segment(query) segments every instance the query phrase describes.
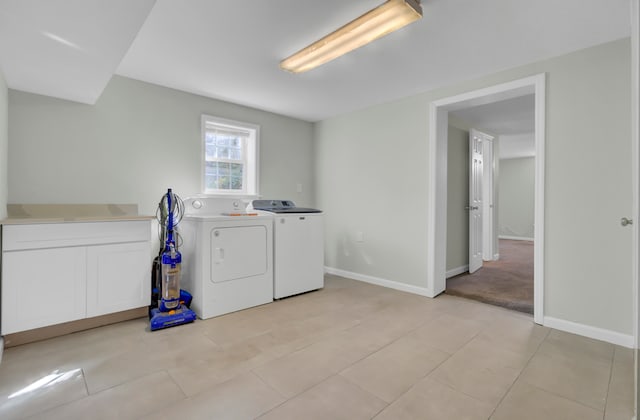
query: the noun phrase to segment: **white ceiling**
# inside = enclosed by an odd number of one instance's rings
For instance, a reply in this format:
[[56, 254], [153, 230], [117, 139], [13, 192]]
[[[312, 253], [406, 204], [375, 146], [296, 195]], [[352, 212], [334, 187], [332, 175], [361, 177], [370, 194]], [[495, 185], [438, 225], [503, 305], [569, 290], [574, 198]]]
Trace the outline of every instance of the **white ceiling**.
[[499, 144], [498, 151], [500, 159], [509, 159], [535, 156], [535, 116], [534, 112], [535, 98], [534, 93], [478, 106], [466, 108], [449, 112], [455, 119], [466, 127], [480, 130], [499, 137]]
[[94, 104], [112, 73], [310, 121], [315, 121], [524, 64], [625, 37], [630, 35], [629, 0], [423, 0], [424, 19], [307, 73], [295, 75], [281, 71], [278, 65], [280, 60], [379, 4], [384, 0], [272, 0], [266, 1], [204, 0], [0, 0], [0, 66], [9, 87]]
[[534, 111], [535, 96], [532, 94], [527, 95], [505, 100], [454, 111], [450, 112], [456, 119], [463, 121], [466, 126], [500, 136], [534, 132], [535, 128]]
[[0, 0], [0, 68], [10, 88], [91, 104], [95, 103], [111, 78], [144, 22], [155, 1], [150, 0]]

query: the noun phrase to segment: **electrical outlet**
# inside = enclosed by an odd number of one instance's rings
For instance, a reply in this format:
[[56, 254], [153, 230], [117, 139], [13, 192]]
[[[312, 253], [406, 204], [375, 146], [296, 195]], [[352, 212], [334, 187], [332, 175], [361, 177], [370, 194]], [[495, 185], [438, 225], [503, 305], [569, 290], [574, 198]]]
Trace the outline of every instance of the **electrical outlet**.
[[357, 232], [356, 233], [356, 239], [355, 237], [356, 242], [364, 242], [364, 236], [363, 232], [359, 231]]
[[296, 192], [298, 193], [302, 193], [303, 187], [302, 189], [302, 185], [301, 183], [297, 183], [296, 186]]

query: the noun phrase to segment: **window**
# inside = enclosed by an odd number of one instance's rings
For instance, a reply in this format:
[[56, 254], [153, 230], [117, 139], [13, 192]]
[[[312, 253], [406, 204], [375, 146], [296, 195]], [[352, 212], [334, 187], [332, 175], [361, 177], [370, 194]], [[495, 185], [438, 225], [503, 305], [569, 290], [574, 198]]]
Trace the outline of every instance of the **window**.
[[203, 115], [202, 120], [203, 144], [203, 193], [208, 194], [216, 194], [249, 196], [258, 194], [258, 154], [259, 126], [251, 124], [229, 120]]

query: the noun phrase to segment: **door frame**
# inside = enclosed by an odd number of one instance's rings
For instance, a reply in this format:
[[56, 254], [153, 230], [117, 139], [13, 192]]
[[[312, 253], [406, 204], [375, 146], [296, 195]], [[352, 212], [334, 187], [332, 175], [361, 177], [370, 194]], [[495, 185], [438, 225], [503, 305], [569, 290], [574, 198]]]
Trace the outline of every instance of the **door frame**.
[[429, 166], [428, 199], [427, 212], [428, 216], [427, 233], [427, 291], [429, 295], [436, 296], [444, 291], [446, 286], [447, 167], [448, 119], [448, 112], [531, 94], [535, 95], [534, 115], [535, 121], [535, 147], [536, 155], [535, 168], [534, 253], [534, 322], [542, 325], [544, 317], [544, 181], [545, 156], [546, 74], [542, 73], [536, 75], [437, 100], [430, 104], [429, 116], [428, 158]]

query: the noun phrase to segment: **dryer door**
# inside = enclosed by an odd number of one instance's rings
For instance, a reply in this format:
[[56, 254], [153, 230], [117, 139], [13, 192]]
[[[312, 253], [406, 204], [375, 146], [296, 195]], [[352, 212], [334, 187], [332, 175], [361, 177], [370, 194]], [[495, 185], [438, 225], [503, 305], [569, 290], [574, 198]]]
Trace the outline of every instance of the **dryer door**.
[[211, 275], [210, 282], [218, 283], [256, 276], [265, 274], [268, 269], [267, 251], [268, 243], [267, 227], [259, 225], [252, 226], [217, 227], [211, 230]]

